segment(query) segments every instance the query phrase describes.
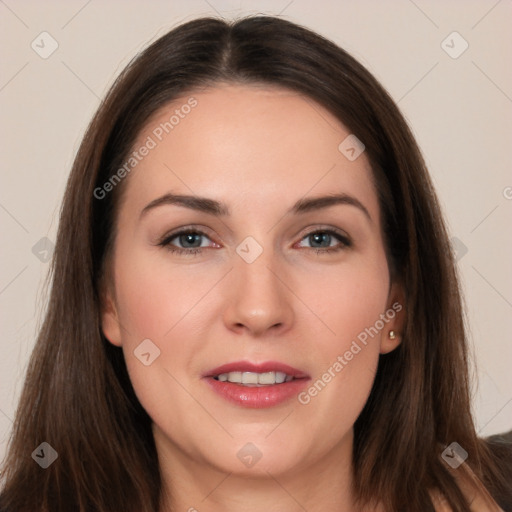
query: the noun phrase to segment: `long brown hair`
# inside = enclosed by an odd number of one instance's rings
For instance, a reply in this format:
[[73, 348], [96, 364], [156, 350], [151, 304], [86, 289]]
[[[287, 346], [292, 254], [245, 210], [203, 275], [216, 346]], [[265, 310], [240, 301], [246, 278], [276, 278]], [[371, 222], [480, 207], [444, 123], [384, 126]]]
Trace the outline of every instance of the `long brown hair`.
[[[51, 269], [52, 285], [47, 313], [34, 350], [19, 405], [2, 477], [4, 484], [0, 507], [12, 512], [158, 512], [161, 495], [161, 481], [150, 419], [135, 397], [120, 349], [107, 342], [100, 328], [101, 289], [108, 275], [107, 258], [112, 249], [123, 182], [100, 200], [93, 192], [118, 172], [147, 119], [172, 100], [201, 88], [221, 83], [259, 83], [295, 90], [326, 108], [365, 144], [379, 196], [389, 262], [395, 279], [400, 279], [406, 290], [406, 323], [401, 346], [381, 359], [372, 392], [354, 427], [354, 471], [357, 493], [362, 502], [382, 501], [387, 510], [433, 510], [429, 490], [438, 490], [456, 511], [470, 511], [457, 483], [440, 456], [443, 447], [455, 441], [469, 453], [466, 463], [497, 499], [511, 499], [503, 473], [485, 443], [477, 438], [470, 408], [467, 353], [463, 314], [454, 260], [439, 206], [418, 147], [396, 105], [375, 78], [359, 63], [332, 42], [296, 24], [275, 17], [251, 17], [230, 23], [210, 18], [188, 22], [167, 33], [141, 53], [123, 71], [100, 106], [85, 135], [71, 171], [63, 203], [56, 247]], [[59, 458], [44, 471], [30, 455], [44, 441], [55, 449]]]

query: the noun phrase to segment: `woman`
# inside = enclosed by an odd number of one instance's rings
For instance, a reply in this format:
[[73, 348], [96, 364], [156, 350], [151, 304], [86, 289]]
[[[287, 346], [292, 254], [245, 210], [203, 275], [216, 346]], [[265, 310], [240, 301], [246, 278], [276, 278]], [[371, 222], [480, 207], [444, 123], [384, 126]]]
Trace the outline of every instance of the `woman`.
[[512, 496], [507, 479], [507, 451], [477, 438], [470, 410], [463, 315], [453, 258], [435, 194], [416, 144], [396, 106], [375, 79], [349, 55], [329, 41], [295, 24], [273, 17], [253, 17], [229, 24], [215, 19], [198, 19], [172, 30], [139, 55], [119, 77], [94, 117], [77, 155], [65, 195], [53, 265], [53, 284], [48, 311], [31, 362], [5, 467], [1, 509], [11, 511], [134, 511], [325, 510], [368, 511], [497, 510], [510, 508]]

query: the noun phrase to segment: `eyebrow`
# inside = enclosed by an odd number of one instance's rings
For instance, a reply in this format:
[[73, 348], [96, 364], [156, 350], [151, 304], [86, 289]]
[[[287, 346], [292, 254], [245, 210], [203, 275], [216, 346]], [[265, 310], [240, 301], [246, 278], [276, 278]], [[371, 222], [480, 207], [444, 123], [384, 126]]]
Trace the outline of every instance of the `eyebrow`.
[[[200, 197], [191, 195], [183, 195], [168, 193], [152, 201], [142, 209], [140, 218], [155, 208], [165, 205], [175, 205], [202, 212], [211, 215], [221, 217], [229, 216], [230, 212], [228, 206], [216, 200], [204, 197]], [[287, 213], [298, 214], [302, 214], [327, 208], [337, 205], [348, 205], [358, 208], [371, 221], [373, 221], [366, 207], [356, 198], [347, 194], [342, 193], [308, 198], [303, 198], [297, 201], [290, 209]]]

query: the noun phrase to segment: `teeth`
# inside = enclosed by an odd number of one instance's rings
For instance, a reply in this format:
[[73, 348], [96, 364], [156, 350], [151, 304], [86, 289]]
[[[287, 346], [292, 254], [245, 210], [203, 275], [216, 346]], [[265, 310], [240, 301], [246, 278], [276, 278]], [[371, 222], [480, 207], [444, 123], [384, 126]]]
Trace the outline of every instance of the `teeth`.
[[[258, 375], [258, 384], [271, 385], [275, 383], [276, 383], [276, 373], [274, 372], [265, 372], [267, 373], [262, 373]], [[256, 375], [258, 374], [253, 374]]]
[[222, 382], [228, 382], [240, 384], [248, 386], [262, 386], [279, 384], [293, 380], [293, 377], [282, 372], [266, 372], [262, 373], [248, 372], [238, 372], [234, 372], [224, 373], [217, 376], [216, 379]]
[[[242, 384], [258, 384], [259, 377], [257, 373], [248, 372], [244, 372], [242, 375]], [[229, 376], [228, 379], [229, 381]]]
[[276, 372], [275, 377], [275, 378], [276, 383], [282, 383], [284, 382], [286, 378], [286, 374], [281, 372]]

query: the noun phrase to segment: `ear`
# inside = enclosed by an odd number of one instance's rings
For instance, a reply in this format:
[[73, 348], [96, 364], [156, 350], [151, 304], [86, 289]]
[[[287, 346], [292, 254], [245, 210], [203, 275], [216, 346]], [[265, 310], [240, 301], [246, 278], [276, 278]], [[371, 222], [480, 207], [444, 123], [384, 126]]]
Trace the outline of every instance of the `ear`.
[[114, 345], [119, 347], [122, 345], [121, 338], [121, 330], [115, 301], [110, 290], [103, 290], [101, 294], [101, 325], [102, 331], [107, 340]]
[[380, 353], [385, 354], [391, 352], [399, 346], [403, 338], [403, 330], [405, 323], [405, 292], [402, 284], [397, 282], [392, 282], [390, 289], [385, 316], [388, 320], [382, 332], [380, 347]]

